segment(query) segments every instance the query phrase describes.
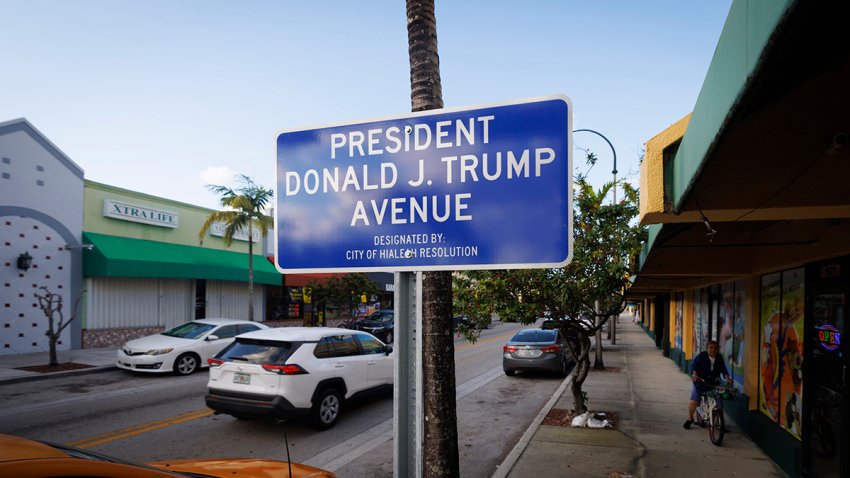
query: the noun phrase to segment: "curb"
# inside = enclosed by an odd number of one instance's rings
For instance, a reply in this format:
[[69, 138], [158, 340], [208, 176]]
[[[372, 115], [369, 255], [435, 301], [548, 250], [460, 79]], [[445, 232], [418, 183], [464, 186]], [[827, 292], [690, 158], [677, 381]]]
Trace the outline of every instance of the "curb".
[[573, 380], [574, 372], [571, 372], [540, 411], [511, 451], [497, 468], [491, 478], [506, 478], [509, 473], [529, 444], [532, 438], [542, 423], [545, 417], [551, 410], [563, 394], [566, 388]]
[[91, 374], [119, 370], [118, 366], [111, 365], [107, 366], [99, 366], [82, 369], [48, 373], [41, 373], [33, 372], [33, 375], [22, 376], [5, 379], [0, 379], [0, 384], [10, 384], [51, 379], [60, 378], [71, 376]]

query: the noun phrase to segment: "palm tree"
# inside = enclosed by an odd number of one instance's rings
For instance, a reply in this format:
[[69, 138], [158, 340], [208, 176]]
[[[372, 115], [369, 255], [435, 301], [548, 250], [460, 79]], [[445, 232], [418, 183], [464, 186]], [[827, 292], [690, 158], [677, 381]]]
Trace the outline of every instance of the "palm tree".
[[[422, 336], [423, 412], [424, 416], [423, 435], [423, 477], [459, 477], [459, 460], [457, 422], [454, 347], [452, 328], [452, 273], [447, 271], [430, 271], [423, 274], [423, 329]], [[443, 104], [440, 75], [434, 0], [407, 0], [408, 38], [411, 90], [411, 105], [414, 112], [443, 108]]]
[[249, 264], [249, 297], [248, 320], [254, 321], [253, 296], [253, 231], [255, 227], [265, 238], [272, 223], [272, 218], [264, 214], [264, 210], [273, 197], [273, 191], [258, 185], [246, 175], [239, 175], [239, 181], [244, 185], [237, 189], [219, 185], [207, 185], [208, 189], [221, 196], [220, 203], [226, 210], [213, 212], [208, 216], [199, 233], [200, 245], [213, 223], [225, 223], [223, 238], [228, 248], [232, 243], [234, 235], [241, 231], [247, 231], [249, 248], [248, 258]]

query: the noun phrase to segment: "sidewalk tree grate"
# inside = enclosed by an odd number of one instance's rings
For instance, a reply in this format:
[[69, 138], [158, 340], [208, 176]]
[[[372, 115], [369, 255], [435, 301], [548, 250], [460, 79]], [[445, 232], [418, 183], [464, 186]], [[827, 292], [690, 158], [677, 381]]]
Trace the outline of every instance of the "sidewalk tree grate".
[[61, 363], [56, 366], [42, 365], [15, 368], [19, 370], [42, 373], [49, 373], [83, 369], [93, 367], [92, 365], [75, 363], [71, 362], [64, 363]]

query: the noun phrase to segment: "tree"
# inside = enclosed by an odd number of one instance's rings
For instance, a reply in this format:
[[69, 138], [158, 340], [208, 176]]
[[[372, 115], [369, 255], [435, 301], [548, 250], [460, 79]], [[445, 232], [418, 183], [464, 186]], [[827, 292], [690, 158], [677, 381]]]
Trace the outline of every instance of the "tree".
[[213, 212], [207, 218], [198, 235], [201, 245], [207, 233], [214, 223], [225, 223], [223, 238], [226, 246], [231, 246], [235, 234], [241, 231], [247, 232], [249, 248], [248, 257], [248, 283], [249, 293], [248, 320], [254, 321], [253, 294], [253, 229], [257, 229], [263, 238], [267, 236], [269, 228], [273, 226], [272, 218], [265, 215], [264, 211], [273, 196], [273, 191], [258, 185], [246, 175], [240, 175], [239, 180], [243, 185], [236, 190], [220, 185], [207, 185], [208, 189], [221, 196], [220, 203], [226, 210]]
[[327, 305], [334, 305], [342, 309], [354, 310], [361, 301], [362, 295], [373, 296], [379, 292], [377, 285], [363, 273], [351, 273], [330, 277], [323, 281], [312, 281], [308, 283], [312, 290], [312, 299], [314, 306], [314, 310], [324, 310]]
[[574, 252], [572, 262], [562, 269], [540, 269], [497, 271], [470, 271], [455, 277], [456, 312], [476, 315], [478, 320], [487, 320], [493, 312], [504, 318], [516, 318], [527, 325], [547, 315], [553, 318], [564, 318], [558, 323], [563, 333], [570, 338], [570, 350], [577, 364], [572, 386], [575, 413], [586, 412], [586, 396], [581, 389], [590, 369], [590, 337], [605, 324], [608, 317], [619, 315], [625, 308], [624, 292], [629, 283], [628, 277], [634, 270], [641, 245], [646, 237], [645, 229], [634, 222], [638, 212], [638, 192], [629, 183], [621, 183], [625, 197], [617, 204], [602, 204], [614, 184], [609, 182], [596, 191], [582, 176], [576, 179], [576, 191], [574, 217]]
[[[76, 316], [72, 311], [71, 315], [66, 321], [63, 310], [63, 297], [59, 294], [53, 293], [46, 286], [38, 287], [43, 291], [40, 295], [37, 291], [34, 295], [38, 302], [39, 307], [48, 319], [48, 328], [45, 334], [48, 338], [49, 348], [49, 366], [54, 367], [58, 366], [58, 362], [56, 346], [63, 331], [72, 323]], [[76, 311], [79, 304], [82, 298], [82, 293], [76, 301], [72, 310]]]
[[[424, 416], [423, 449], [423, 477], [459, 477], [459, 468], [454, 351], [452, 327], [452, 273], [444, 272], [423, 272], [423, 329], [422, 333], [423, 377], [423, 412]], [[434, 0], [407, 0], [408, 39], [410, 68], [412, 112], [443, 108], [437, 42]]]

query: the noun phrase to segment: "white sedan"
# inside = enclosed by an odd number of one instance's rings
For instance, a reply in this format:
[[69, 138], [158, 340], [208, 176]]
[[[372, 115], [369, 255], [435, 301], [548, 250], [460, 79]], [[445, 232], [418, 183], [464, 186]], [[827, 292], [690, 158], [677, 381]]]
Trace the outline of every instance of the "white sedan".
[[223, 318], [209, 318], [190, 321], [162, 333], [128, 341], [117, 353], [117, 366], [126, 370], [155, 373], [174, 372], [180, 375], [188, 375], [194, 372], [200, 367], [208, 367], [207, 361], [232, 342], [237, 335], [270, 327], [261, 323]]

